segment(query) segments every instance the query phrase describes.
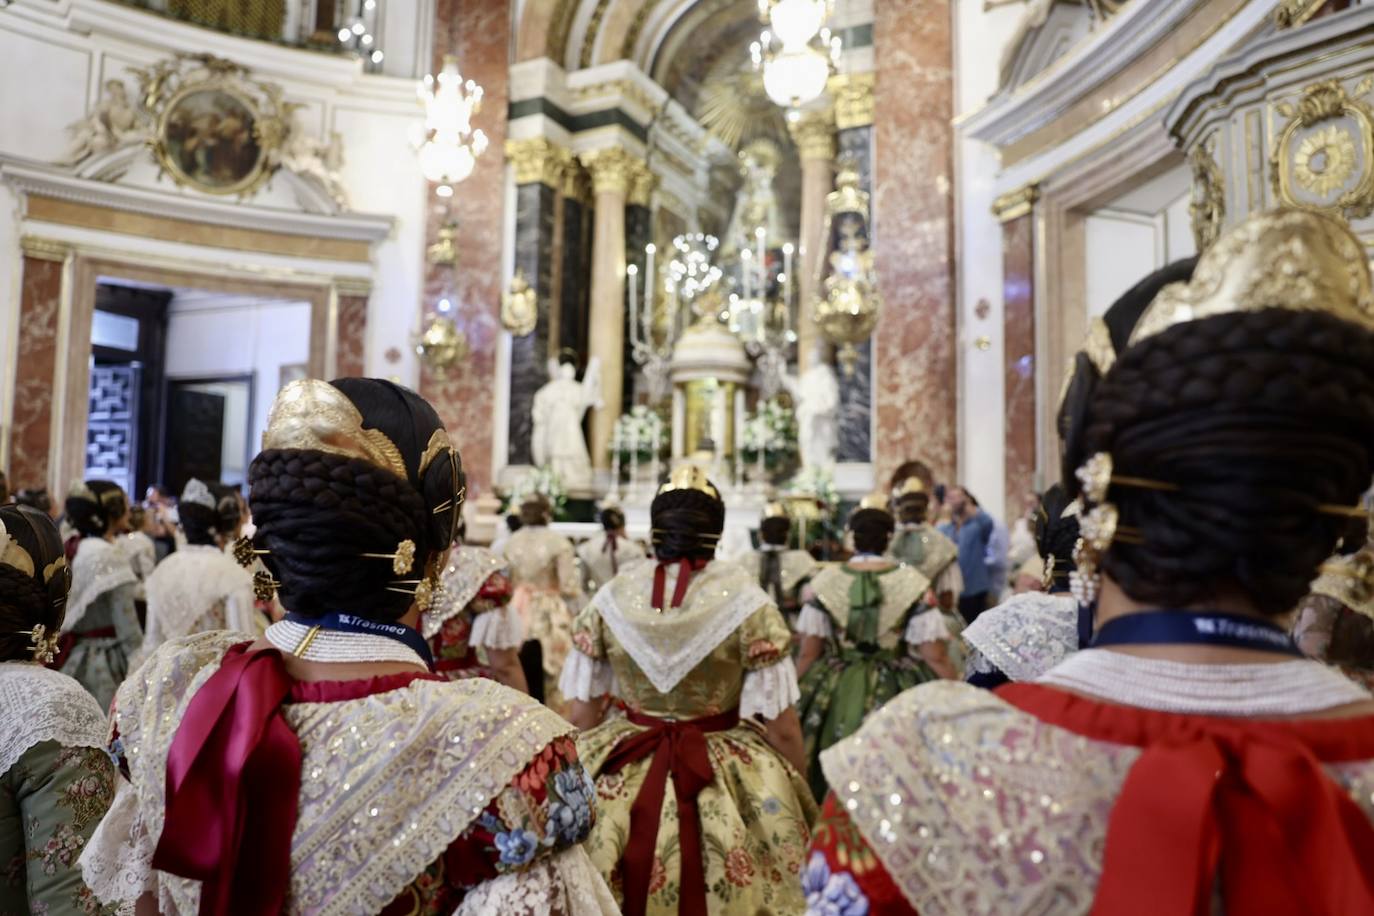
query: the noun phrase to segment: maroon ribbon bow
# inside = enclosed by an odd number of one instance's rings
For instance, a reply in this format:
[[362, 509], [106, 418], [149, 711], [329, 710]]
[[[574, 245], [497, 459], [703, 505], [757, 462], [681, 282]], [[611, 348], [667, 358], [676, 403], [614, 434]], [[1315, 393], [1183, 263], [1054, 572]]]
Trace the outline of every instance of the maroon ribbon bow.
[[634, 762], [653, 756], [650, 768], [631, 808], [629, 837], [621, 861], [625, 916], [645, 915], [667, 778], [672, 777], [676, 797], [680, 835], [680, 916], [708, 916], [700, 822], [696, 802], [698, 795], [715, 778], [704, 734], [728, 730], [740, 723], [737, 710], [697, 719], [682, 721], [663, 720], [627, 710], [625, 715], [633, 723], [649, 729], [620, 742], [612, 752], [602, 770], [603, 774], [615, 773]]
[[280, 708], [294, 684], [277, 649], [250, 651], [246, 642], [229, 648], [220, 667], [193, 696], [172, 742], [166, 765], [166, 807], [163, 830], [152, 861], [154, 868], [202, 882], [200, 916], [215, 914], [275, 913], [283, 911], [289, 883], [291, 842], [297, 818], [302, 754], [299, 741], [282, 716]]
[[672, 609], [680, 607], [684, 599], [694, 573], [704, 569], [709, 561], [704, 559], [690, 559], [685, 558], [675, 561], [660, 561], [655, 570], [652, 595], [652, 607], [660, 612], [665, 608], [666, 572], [668, 567], [677, 564], [678, 574], [671, 605]]

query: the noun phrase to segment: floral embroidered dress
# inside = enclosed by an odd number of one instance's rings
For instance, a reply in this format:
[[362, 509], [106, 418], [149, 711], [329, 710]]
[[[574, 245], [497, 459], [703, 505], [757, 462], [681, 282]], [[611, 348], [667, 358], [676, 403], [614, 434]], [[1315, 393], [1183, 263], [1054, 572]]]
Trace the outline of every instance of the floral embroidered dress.
[[[1010, 684], [994, 692], [947, 680], [909, 690], [874, 714], [859, 732], [822, 755], [824, 769], [835, 790], [824, 805], [802, 881], [809, 915], [828, 916], [1139, 913], [1364, 913], [1374, 844], [1374, 716], [1318, 719], [1316, 712], [1370, 699], [1368, 693], [1318, 663], [1191, 665], [1088, 649], [1071, 656], [1034, 684]], [[1118, 690], [1134, 684], [1133, 706], [1104, 702], [1081, 694]], [[1217, 701], [1180, 693], [1170, 684], [1213, 683]]]
[[513, 533], [504, 546], [502, 555], [507, 562], [514, 588], [512, 605], [523, 620], [526, 639], [537, 641], [541, 646], [544, 681], [542, 694], [545, 704], [556, 711], [562, 711], [564, 701], [558, 690], [558, 681], [569, 647], [573, 614], [583, 598], [574, 549], [570, 541], [543, 525], [528, 525]]
[[811, 583], [816, 598], [802, 610], [797, 632], [825, 640], [824, 652], [801, 677], [799, 708], [809, 764], [808, 778], [815, 796], [823, 797], [827, 787], [818, 757], [826, 748], [857, 730], [869, 713], [906, 689], [939, 676], [916, 652], [921, 643], [949, 640], [949, 631], [940, 611], [923, 603], [930, 582], [912, 567], [899, 566], [880, 571], [858, 570], [845, 565], [826, 568]]
[[[717, 560], [694, 574], [680, 606], [657, 613], [651, 603], [656, 564], [645, 563], [624, 572], [600, 592], [574, 622], [574, 644], [561, 683], [570, 698], [587, 699], [609, 694], [615, 705], [607, 719], [578, 738], [582, 759], [597, 778], [598, 816], [587, 847], [593, 861], [621, 898], [630, 884], [647, 888], [647, 914], [678, 914], [685, 898], [704, 899], [711, 914], [794, 914], [803, 908], [794, 877], [798, 873], [816, 806], [802, 777], [767, 742], [756, 718], [772, 719], [789, 709], [796, 696], [795, 668], [788, 652], [791, 634], [776, 607], [741, 567]], [[664, 785], [655, 755], [635, 756], [635, 746], [665, 735], [685, 745], [687, 758]], [[662, 801], [651, 816], [652, 842], [637, 836], [631, 808], [658, 775]], [[666, 574], [665, 594], [675, 591], [677, 570]], [[684, 887], [684, 875], [699, 869], [695, 887]], [[696, 795], [680, 798], [678, 788]]]
[[[525, 696], [481, 677], [449, 682], [438, 676], [414, 673], [343, 682], [292, 682], [281, 713], [299, 744], [300, 772], [283, 913], [486, 914], [513, 916], [601, 914], [615, 911], [609, 892], [580, 847], [594, 820], [594, 787], [577, 758], [571, 726]], [[198, 910], [202, 884], [152, 867], [165, 824], [168, 756], [179, 728], [195, 726], [184, 714], [197, 692], [220, 667], [235, 664], [246, 648], [233, 633], [211, 632], [165, 643], [120, 691], [114, 709], [115, 747], [128, 780], [82, 859], [83, 874], [101, 901], [127, 903], [153, 893], [162, 914], [192, 914]], [[259, 785], [267, 793], [275, 779]]]
[[106, 742], [105, 716], [88, 692], [71, 678], [33, 663], [13, 661], [0, 664], [0, 790], [0, 913], [43, 913], [51, 915], [103, 912], [82, 879], [77, 859], [114, 798], [115, 768], [103, 747]]
[[79, 542], [72, 567], [72, 586], [62, 627], [64, 637], [61, 670], [75, 679], [91, 693], [103, 709], [107, 709], [117, 689], [129, 672], [129, 660], [140, 648], [143, 638], [135, 606], [136, 577], [125, 553], [120, 547], [97, 537], [86, 537]]
[[257, 639], [266, 629], [266, 619], [257, 611], [251, 575], [218, 547], [207, 545], [186, 545], [159, 564], [146, 582], [147, 608], [146, 629], [141, 650], [133, 666], [148, 656], [165, 641], [209, 630], [232, 630]]
[[511, 604], [512, 590], [504, 569], [506, 564], [503, 558], [482, 547], [465, 546], [454, 549], [449, 565], [442, 574], [442, 587], [434, 604], [423, 616], [421, 628], [435, 658], [435, 670], [452, 680], [467, 677], [490, 677], [490, 671], [479, 661], [477, 649], [517, 649], [523, 641], [523, 623]]

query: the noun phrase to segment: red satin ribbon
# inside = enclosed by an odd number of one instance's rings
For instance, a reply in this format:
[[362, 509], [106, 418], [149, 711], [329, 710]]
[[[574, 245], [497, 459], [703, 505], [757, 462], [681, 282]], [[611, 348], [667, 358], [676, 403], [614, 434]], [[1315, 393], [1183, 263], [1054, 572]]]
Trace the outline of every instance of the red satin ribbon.
[[293, 686], [278, 649], [247, 650], [248, 642], [229, 648], [221, 666], [194, 695], [177, 730], [167, 758], [166, 807], [163, 829], [152, 863], [155, 868], [202, 882], [200, 915], [282, 912], [289, 883], [291, 842], [296, 822], [301, 765], [300, 743], [279, 710]]
[[618, 536], [614, 533], [610, 531], [607, 535], [603, 548], [603, 552], [609, 552], [610, 556], [613, 574], [618, 574], [617, 547]]
[[683, 559], [674, 561], [660, 561], [655, 570], [652, 597], [652, 608], [661, 611], [665, 608], [664, 602], [666, 583], [666, 572], [668, 567], [677, 564], [678, 574], [671, 605], [672, 609], [680, 607], [684, 599], [694, 573], [704, 569], [709, 561], [705, 559]]
[[738, 710], [693, 720], [677, 721], [659, 719], [626, 710], [627, 719], [649, 729], [619, 743], [602, 767], [602, 774], [616, 773], [629, 764], [653, 755], [652, 762], [631, 809], [629, 836], [621, 861], [625, 916], [645, 915], [667, 778], [671, 775], [676, 796], [679, 827], [680, 871], [680, 894], [678, 911], [681, 916], [708, 916], [700, 823], [696, 803], [698, 794], [711, 783], [714, 775], [704, 734], [728, 730], [739, 723]]
[[1014, 684], [997, 690], [1002, 698], [1043, 721], [1098, 740], [1141, 747], [1143, 751], [1124, 782], [1109, 818], [1103, 870], [1094, 901], [1095, 916], [1143, 916], [1163, 913], [1209, 915], [1216, 890], [1230, 913], [1374, 914], [1374, 828], [1356, 803], [1324, 772], [1323, 763], [1374, 759], [1374, 717], [1297, 721], [1253, 721], [1162, 713], [1098, 702], [1040, 685]]

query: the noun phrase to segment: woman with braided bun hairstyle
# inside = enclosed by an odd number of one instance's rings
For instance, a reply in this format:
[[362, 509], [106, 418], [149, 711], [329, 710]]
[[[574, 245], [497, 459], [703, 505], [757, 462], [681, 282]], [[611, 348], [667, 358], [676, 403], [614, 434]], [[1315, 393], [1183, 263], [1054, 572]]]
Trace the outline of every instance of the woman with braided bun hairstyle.
[[0, 876], [0, 912], [14, 913], [76, 914], [94, 912], [95, 904], [74, 857], [94, 831], [114, 798], [116, 771], [105, 749], [107, 730], [104, 711], [77, 681], [46, 666], [54, 657], [71, 581], [60, 533], [46, 513], [26, 506], [0, 506], [0, 857], [10, 865]]
[[810, 553], [804, 550], [789, 548], [792, 532], [792, 522], [784, 504], [776, 501], [765, 504], [764, 514], [759, 525], [759, 548], [744, 555], [739, 561], [782, 611], [790, 626], [794, 624], [801, 607], [800, 596], [819, 566]]
[[268, 622], [256, 608], [252, 576], [225, 551], [238, 539], [242, 525], [242, 509], [237, 491], [217, 483], [209, 484], [194, 478], [186, 483], [178, 503], [179, 523], [187, 543], [156, 567], [145, 584], [147, 615], [140, 661], [166, 641], [209, 630], [232, 630], [255, 638], [262, 637]]
[[58, 666], [90, 691], [102, 708], [108, 709], [117, 688], [130, 671], [130, 660], [137, 652], [144, 638], [136, 610], [137, 576], [118, 539], [127, 526], [128, 501], [123, 489], [110, 481], [92, 480], [73, 484], [65, 503], [66, 520], [78, 534], [67, 546], [72, 565], [72, 587], [62, 627], [63, 639]]
[[797, 873], [816, 806], [800, 772], [803, 745], [794, 704], [798, 693], [787, 625], [769, 596], [742, 566], [713, 559], [726, 515], [720, 492], [697, 465], [677, 467], [651, 503], [651, 533], [656, 561], [625, 569], [598, 593], [573, 624], [573, 646], [560, 679], [563, 693], [573, 700], [571, 717], [583, 729], [578, 746], [596, 779], [599, 810], [587, 851], [610, 881], [629, 916], [704, 916], [708, 913], [799, 913], [806, 905], [790, 876]]
[[828, 785], [819, 760], [824, 750], [855, 731], [869, 714], [909, 687], [928, 681], [959, 676], [948, 655], [950, 632], [939, 607], [932, 602], [930, 581], [916, 569], [885, 557], [895, 525], [886, 493], [874, 493], [864, 498], [847, 523], [857, 552], [849, 561], [823, 569], [810, 583], [810, 599], [802, 610], [796, 628], [801, 637], [799, 710], [806, 742], [809, 781], [816, 797], [824, 797]]
[[823, 761], [837, 794], [827, 801], [821, 829], [846, 837], [846, 867], [831, 846], [815, 850], [807, 880], [849, 881], [870, 902], [868, 913], [1298, 913], [1333, 916], [1374, 910], [1374, 698], [1338, 671], [1301, 657], [1283, 625], [1354, 516], [1374, 471], [1374, 303], [1366, 251], [1344, 222], [1306, 211], [1282, 210], [1254, 214], [1222, 235], [1199, 259], [1190, 279], [1159, 288], [1124, 335], [1096, 322], [1063, 406], [1067, 494], [1082, 500], [1074, 592], [1095, 610], [1093, 642], [1030, 683], [1013, 683], [990, 692], [964, 684], [927, 685], [905, 693]]
[[607, 505], [600, 511], [600, 520], [603, 530], [578, 546], [577, 555], [586, 572], [592, 594], [613, 579], [621, 570], [644, 560], [647, 554], [642, 546], [627, 535], [625, 514], [616, 505]]
[[258, 640], [222, 630], [166, 641], [118, 692], [113, 715], [119, 761], [129, 780], [82, 857], [83, 873], [100, 900], [167, 914], [326, 913], [600, 914], [613, 907], [609, 892], [579, 846], [593, 821], [594, 787], [578, 760], [570, 725], [522, 694], [482, 677], [452, 681], [434, 672], [429, 648], [418, 629], [455, 537], [465, 492], [461, 461], [432, 406], [406, 388], [379, 379], [291, 382], [278, 393], [249, 475], [255, 536], [235, 546], [239, 562], [265, 561], [255, 584], [261, 593], [277, 590], [288, 613]]

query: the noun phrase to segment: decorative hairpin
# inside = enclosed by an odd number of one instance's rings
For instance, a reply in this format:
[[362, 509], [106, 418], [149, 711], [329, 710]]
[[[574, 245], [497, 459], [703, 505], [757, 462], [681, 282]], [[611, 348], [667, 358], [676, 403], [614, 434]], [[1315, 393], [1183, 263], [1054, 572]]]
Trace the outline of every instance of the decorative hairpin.
[[1042, 587], [1047, 591], [1053, 586], [1054, 574], [1056, 563], [1056, 557], [1052, 555], [1045, 558], [1044, 569], [1042, 577]]
[[392, 560], [392, 567], [395, 574], [399, 576], [410, 572], [414, 567], [414, 561], [416, 550], [416, 544], [408, 538], [400, 541], [395, 552], [390, 554], [378, 553], [363, 553], [359, 556], [366, 558]]
[[1078, 468], [1075, 475], [1080, 483], [1087, 501], [1091, 503], [1104, 503], [1111, 484], [1170, 492], [1180, 490], [1176, 484], [1131, 476], [1115, 474], [1112, 456], [1107, 452], [1098, 452], [1090, 457], [1082, 466]]
[[270, 573], [263, 571], [258, 571], [253, 578], [254, 595], [256, 599], [264, 602], [273, 600], [277, 591], [280, 587], [280, 583], [272, 577]]
[[253, 541], [247, 537], [240, 537], [234, 544], [232, 550], [235, 561], [242, 567], [246, 568], [251, 567], [257, 557], [269, 555], [271, 551], [255, 548]]
[[[390, 592], [413, 596], [417, 607], [422, 611], [427, 611], [435, 602], [442, 587], [431, 576], [421, 579], [395, 580], [385, 589]], [[413, 588], [398, 587], [410, 584]]]
[[45, 625], [39, 623], [29, 630], [16, 631], [20, 635], [27, 635], [30, 640], [30, 644], [33, 660], [45, 664], [52, 664], [56, 658], [57, 652], [61, 637], [60, 632], [55, 630], [49, 633]]
[[1112, 484], [1170, 491], [1179, 489], [1176, 485], [1113, 474], [1111, 454], [1101, 451], [1091, 457], [1074, 473], [1083, 488], [1083, 500], [1093, 507], [1079, 513], [1080, 537], [1075, 544], [1073, 555], [1076, 568], [1069, 576], [1072, 595], [1082, 604], [1092, 604], [1100, 593], [1101, 563], [1111, 545], [1115, 542], [1138, 544], [1144, 543], [1139, 529], [1120, 525], [1118, 508], [1105, 497]]

